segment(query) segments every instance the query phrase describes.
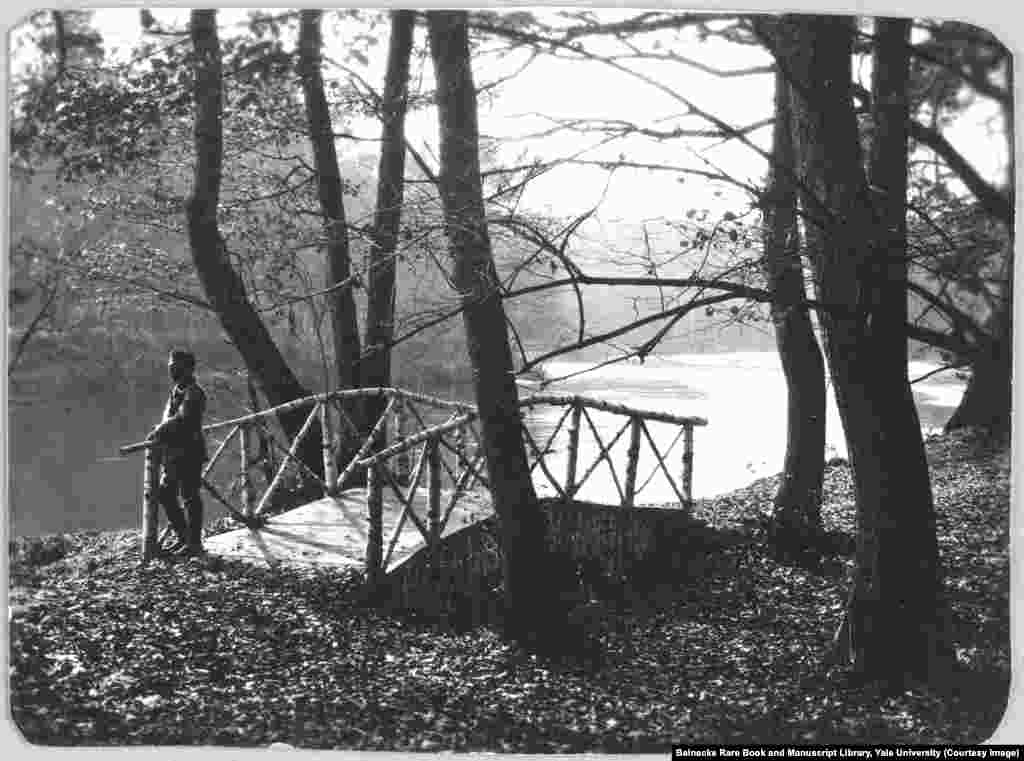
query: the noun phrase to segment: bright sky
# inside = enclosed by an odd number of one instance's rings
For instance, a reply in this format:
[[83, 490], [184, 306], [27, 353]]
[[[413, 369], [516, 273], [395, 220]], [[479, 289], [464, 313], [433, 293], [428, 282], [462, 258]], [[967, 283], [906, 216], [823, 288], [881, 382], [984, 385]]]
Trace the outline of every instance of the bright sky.
[[[522, 151], [553, 159], [597, 142], [597, 136], [564, 135], [539, 141], [515, 139], [551, 125], [549, 119], [588, 117], [631, 120], [640, 125], [664, 129], [705, 126], [693, 119], [681, 121], [677, 118], [686, 107], [649, 85], [596, 64], [541, 59], [501, 87], [500, 96], [481, 108], [481, 125], [483, 133], [502, 138], [503, 159], [511, 161]], [[744, 196], [716, 198], [706, 181], [690, 177], [681, 184], [676, 176], [650, 172], [619, 172], [609, 187], [602, 170], [561, 169], [532, 184], [524, 201], [527, 206], [568, 215], [578, 214], [602, 200], [602, 218], [636, 221], [664, 216], [678, 218], [690, 207], [721, 209], [744, 202]], [[656, 76], [702, 109], [738, 127], [771, 115], [772, 76], [721, 79], [678, 64], [646, 64], [641, 69]], [[679, 141], [656, 144], [646, 141], [620, 141], [600, 152], [589, 152], [581, 158], [615, 158], [622, 154], [632, 161], [681, 164], [704, 169], [720, 168], [741, 180], [757, 182], [764, 172], [764, 164], [750, 149], [733, 142], [704, 153], [702, 158], [692, 151], [698, 145]], [[997, 110], [991, 104], [975, 109], [947, 132], [947, 136], [986, 176], [998, 178], [1006, 161], [1002, 138], [988, 134], [986, 123]], [[714, 40], [703, 43], [694, 41], [674, 47], [675, 52], [719, 68], [743, 68], [769, 62], [765, 52]], [[102, 8], [95, 11], [94, 22], [103, 35], [107, 50], [126, 53], [139, 38], [139, 16], [137, 8]], [[431, 111], [414, 115], [408, 127], [411, 140], [420, 144], [436, 144], [436, 118]], [[498, 62], [491, 56], [474, 62], [477, 83], [521, 63], [523, 57], [511, 56]], [[375, 85], [382, 83], [386, 41], [382, 41], [364, 76]], [[159, 21], [179, 26], [187, 22], [188, 9], [154, 8], [153, 13]], [[246, 10], [226, 8], [218, 13], [221, 26], [244, 21]], [[353, 126], [371, 138], [378, 134], [378, 125], [367, 122]], [[766, 148], [771, 129], [762, 129], [751, 137]], [[605, 9], [602, 14], [614, 18], [636, 12]], [[327, 55], [342, 58], [343, 50], [333, 49], [327, 34]], [[423, 73], [428, 84], [432, 76], [429, 69]]]

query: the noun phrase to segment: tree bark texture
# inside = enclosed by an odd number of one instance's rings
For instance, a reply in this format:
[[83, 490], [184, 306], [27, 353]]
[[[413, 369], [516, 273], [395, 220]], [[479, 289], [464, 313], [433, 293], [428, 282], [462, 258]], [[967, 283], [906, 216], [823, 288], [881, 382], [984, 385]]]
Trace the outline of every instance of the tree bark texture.
[[507, 635], [528, 647], [543, 648], [560, 612], [552, 592], [552, 580], [546, 575], [546, 521], [539, 506], [527, 462], [510, 347], [489, 236], [485, 220], [479, 162], [476, 98], [470, 62], [466, 11], [432, 11], [427, 14], [431, 53], [435, 67], [440, 128], [441, 185], [447, 234], [453, 262], [454, 280], [464, 307], [464, 321], [492, 497], [500, 525], [505, 577]]
[[[979, 353], [971, 365], [971, 374], [960, 402], [945, 426], [946, 432], [968, 427], [978, 427], [997, 435], [1009, 434], [1011, 426], [1012, 402], [1012, 339], [1008, 332], [994, 339], [989, 347]], [[1012, 306], [1005, 311], [1011, 313]]]
[[870, 678], [898, 681], [905, 677], [926, 677], [946, 648], [934, 510], [920, 427], [907, 376], [906, 295], [907, 39], [909, 22], [886, 19], [877, 20], [874, 72], [875, 134], [870, 157], [871, 190], [864, 172], [851, 89], [852, 18], [793, 15], [784, 19], [776, 54], [793, 90], [794, 138], [805, 208], [822, 233], [823, 246], [811, 250], [818, 298], [828, 307], [822, 316], [826, 352], [853, 469], [859, 524], [857, 566], [844, 628], [846, 649], [858, 670]]
[[[351, 273], [349, 241], [344, 204], [344, 188], [338, 163], [331, 115], [325, 93], [322, 73], [321, 38], [320, 30], [322, 10], [307, 9], [300, 11], [299, 67], [317, 182], [317, 188], [327, 241], [327, 288], [348, 279]], [[350, 389], [359, 387], [358, 367], [360, 354], [360, 342], [356, 307], [352, 288], [345, 287], [328, 295], [332, 326], [334, 359], [339, 388]]]
[[[415, 12], [408, 10], [395, 10], [390, 13], [391, 31], [382, 104], [382, 135], [378, 174], [373, 242], [369, 257], [365, 336], [365, 351], [360, 368], [360, 374], [366, 387], [386, 387], [391, 385], [391, 344], [394, 334], [396, 270], [395, 261], [404, 195], [405, 149], [405, 125], [410, 59], [415, 26]], [[372, 424], [382, 413], [387, 401], [382, 397], [367, 402], [366, 420]]]
[[[222, 100], [222, 68], [215, 10], [194, 10], [191, 14], [190, 32], [196, 56], [194, 90], [196, 160], [192, 193], [186, 205], [188, 234], [194, 265], [207, 298], [216, 312], [225, 331], [242, 358], [250, 374], [271, 405], [276, 406], [309, 394], [292, 372], [265, 325], [249, 300], [241, 277], [231, 264], [218, 225], [217, 211], [223, 167]], [[312, 437], [299, 451], [299, 456], [315, 473], [322, 470], [318, 439]], [[279, 420], [288, 436], [294, 436], [301, 427], [308, 413], [300, 410], [280, 415]]]
[[774, 501], [773, 521], [775, 530], [787, 540], [805, 541], [821, 531], [821, 506], [826, 428], [826, 392], [824, 363], [807, 306], [803, 269], [800, 256], [800, 237], [797, 222], [797, 188], [794, 176], [794, 155], [792, 139], [789, 84], [779, 71], [776, 75], [775, 114], [771, 167], [764, 199], [764, 221], [763, 226], [764, 266], [770, 288], [774, 294], [771, 310], [778, 350], [787, 386], [787, 438], [783, 477]]

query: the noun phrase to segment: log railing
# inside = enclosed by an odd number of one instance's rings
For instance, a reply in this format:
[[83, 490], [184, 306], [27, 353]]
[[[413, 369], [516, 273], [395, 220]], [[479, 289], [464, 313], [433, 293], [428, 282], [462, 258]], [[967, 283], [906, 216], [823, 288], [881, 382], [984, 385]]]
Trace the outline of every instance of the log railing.
[[[538, 394], [523, 399], [520, 404], [523, 408], [555, 407], [564, 409], [542, 447], [524, 426], [524, 436], [532, 459], [531, 470], [539, 469], [559, 497], [572, 499], [603, 464], [607, 466], [611, 481], [618, 494], [618, 504], [625, 508], [635, 507], [639, 494], [660, 474], [681, 507], [688, 509], [692, 506], [693, 458], [693, 428], [708, 424], [705, 418], [646, 410], [576, 395], [554, 395]], [[566, 432], [564, 445], [565, 461], [564, 478], [559, 480], [547, 460], [564, 428]], [[660, 443], [651, 430], [656, 423], [676, 432], [668, 444]], [[669, 459], [681, 440], [683, 444], [678, 478], [673, 470]], [[628, 441], [624, 459], [617, 461], [613, 454], [614, 447], [622, 440]], [[589, 438], [596, 451], [591, 459], [585, 457], [581, 443]], [[605, 415], [604, 427], [595, 422], [596, 412]], [[643, 456], [649, 461], [646, 476], [640, 467]]]
[[[204, 426], [204, 432], [211, 440], [223, 435], [203, 470], [203, 485], [235, 520], [255, 530], [261, 526], [289, 471], [315, 483], [324, 495], [337, 496], [357, 471], [365, 472], [368, 531], [366, 562], [371, 583], [387, 572], [404, 528], [411, 523], [427, 547], [436, 549], [457, 503], [476, 486], [488, 483], [475, 407], [394, 388], [339, 390], [303, 398], [273, 408]], [[523, 427], [531, 472], [551, 485], [560, 498], [572, 499], [603, 463], [609, 468], [621, 508], [634, 507], [641, 492], [659, 473], [668, 481], [678, 504], [687, 510], [692, 503], [693, 427], [707, 424], [704, 419], [643, 410], [579, 396], [536, 395], [520, 400], [523, 410], [545, 406], [563, 409], [557, 423], [542, 445]], [[142, 527], [142, 561], [152, 559], [158, 547], [156, 483], [161, 453], [148, 441], [121, 447], [121, 453], [146, 450]], [[346, 403], [373, 397], [386, 400], [383, 411], [366, 434], [361, 434], [346, 412]], [[308, 410], [305, 421], [290, 443], [282, 444], [272, 430], [272, 421], [284, 411]], [[315, 472], [298, 458], [299, 447], [313, 429], [318, 422], [322, 451], [322, 473]], [[257, 441], [280, 456], [280, 464], [264, 473], [262, 495], [252, 474], [258, 463], [252, 448]], [[237, 464], [226, 487], [215, 485], [211, 473], [228, 461], [226, 454], [234, 442], [239, 446]], [[400, 509], [388, 537], [383, 534], [384, 495], [389, 492]], [[613, 435], [602, 436], [594, 418], [597, 413], [625, 420]], [[670, 445], [658, 444], [650, 428], [661, 423], [678, 429]], [[550, 455], [563, 428], [566, 436], [564, 470], [556, 467]], [[628, 444], [621, 477], [611, 450], [628, 432]], [[668, 459], [681, 439], [683, 446], [680, 475], [677, 479]], [[640, 466], [643, 453], [647, 456], [650, 472], [644, 477]], [[592, 458], [584, 454], [583, 440], [596, 450]], [[417, 496], [426, 488], [425, 511]], [[353, 453], [339, 462], [340, 452]]]
[[[393, 388], [342, 390], [307, 397], [261, 411], [204, 426], [203, 432], [211, 441], [220, 438], [202, 472], [202, 484], [236, 521], [253, 529], [265, 523], [265, 515], [291, 471], [316, 484], [325, 495], [336, 496], [357, 470], [367, 469], [371, 537], [375, 529], [384, 486], [392, 486], [405, 506], [401, 522], [411, 519], [414, 525], [422, 526], [427, 540], [442, 529], [459, 492], [467, 490], [477, 481], [486, 483], [481, 458], [467, 459], [461, 436], [451, 435], [476, 417], [472, 406]], [[401, 486], [409, 480], [408, 457], [411, 448], [419, 444], [426, 453], [431, 474], [445, 472], [456, 488], [456, 496], [431, 534], [417, 515], [407, 515], [423, 472], [410, 487]], [[142, 520], [142, 560], [152, 559], [159, 545], [157, 483], [161, 460], [160, 448], [147, 441], [121, 447], [122, 454], [146, 450]], [[362, 435], [344, 410], [346, 401], [385, 397], [387, 405], [367, 435]], [[252, 450], [257, 439], [280, 455], [279, 465], [271, 472], [258, 499]], [[272, 421], [281, 413], [309, 409], [305, 421], [289, 444], [282, 444], [272, 430]], [[314, 422], [319, 423], [322, 451], [322, 474], [313, 471], [297, 457], [301, 445], [314, 427]], [[227, 462], [226, 454], [233, 443], [239, 446], [238, 467], [224, 488], [214, 483], [213, 472]], [[393, 445], [374, 456], [390, 427], [392, 434], [402, 436], [413, 421], [415, 434], [404, 435], [397, 447]], [[345, 461], [338, 462], [339, 451], [356, 452]], [[394, 455], [396, 461], [389, 466], [384, 462]], [[439, 503], [439, 499], [431, 494], [430, 504]], [[431, 488], [441, 489], [440, 477]], [[442, 449], [450, 454], [442, 458]]]

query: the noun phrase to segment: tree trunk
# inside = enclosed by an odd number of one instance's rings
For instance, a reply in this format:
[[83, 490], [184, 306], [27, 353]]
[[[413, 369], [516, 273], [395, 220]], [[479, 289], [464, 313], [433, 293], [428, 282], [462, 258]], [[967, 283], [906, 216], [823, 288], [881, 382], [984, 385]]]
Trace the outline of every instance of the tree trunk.
[[[322, 11], [314, 9], [300, 10], [299, 67], [317, 182], [317, 187], [327, 242], [327, 287], [346, 281], [351, 273], [349, 242], [344, 205], [344, 189], [337, 158], [331, 115], [325, 93], [322, 72], [321, 41], [320, 30]], [[335, 363], [339, 388], [357, 388], [359, 384], [357, 371], [360, 349], [355, 301], [350, 286], [331, 293], [328, 299], [331, 314]]]
[[[1012, 401], [1013, 325], [1014, 228], [1013, 221], [1015, 169], [1014, 118], [1011, 103], [1003, 107], [1003, 119], [1007, 149], [1007, 161], [1005, 187], [1009, 202], [1010, 216], [1007, 226], [1008, 234], [1005, 287], [999, 298], [1003, 307], [995, 312], [989, 322], [994, 339], [990, 347], [980, 353], [971, 365], [972, 373], [960, 403], [945, 427], [946, 431], [967, 427], [978, 427], [986, 429], [995, 434], [1008, 434], [1011, 426]], [[1007, 60], [1007, 88], [1013, 92], [1013, 59]]]
[[771, 167], [764, 200], [764, 222], [763, 226], [764, 266], [770, 288], [774, 294], [771, 311], [779, 354], [787, 385], [787, 442], [782, 481], [774, 501], [773, 528], [781, 542], [800, 548], [821, 532], [821, 503], [824, 463], [826, 411], [825, 368], [808, 309], [803, 304], [806, 300], [797, 216], [797, 190], [793, 175], [794, 167], [789, 86], [780, 71], [776, 74], [775, 117]]
[[[1010, 220], [1011, 236], [1012, 238], [1012, 225], [1015, 206], [1015, 185], [1016, 181], [1015, 166], [1016, 149], [1015, 138], [1015, 119], [1013, 103], [1012, 99], [1002, 106], [1004, 130], [1004, 138], [1006, 142], [1007, 160], [1005, 179], [1004, 184], [1007, 189], [1011, 216]], [[1006, 59], [1006, 87], [1008, 92], [1014, 93], [1015, 57], [1011, 55]], [[1011, 276], [1014, 270], [1010, 269]]]
[[926, 677], [945, 650], [935, 519], [928, 470], [917, 414], [907, 376], [906, 297], [907, 38], [910, 22], [879, 18], [874, 72], [875, 134], [870, 161], [872, 196], [861, 163], [860, 145], [851, 92], [852, 19], [845, 17], [786, 17], [776, 55], [792, 86], [795, 143], [806, 208], [821, 227], [825, 245], [811, 254], [819, 299], [829, 307], [822, 315], [826, 351], [853, 468], [859, 525], [857, 567], [841, 644], [862, 675], [899, 684], [906, 677]]
[[[231, 264], [219, 230], [217, 216], [223, 159], [222, 110], [222, 69], [216, 23], [216, 10], [193, 10], [191, 16], [191, 35], [196, 55], [194, 88], [195, 120], [194, 135], [196, 154], [193, 192], [187, 203], [188, 236], [193, 259], [201, 284], [225, 331], [242, 358], [248, 370], [271, 405], [279, 405], [309, 394], [292, 372], [248, 298], [242, 279]], [[297, 455], [315, 472], [322, 472], [321, 449], [318, 437], [310, 435]], [[280, 423], [289, 436], [296, 435], [308, 414], [308, 410], [298, 410], [279, 416]]]
[[432, 11], [427, 13], [431, 52], [435, 67], [440, 128], [441, 184], [447, 234], [454, 267], [454, 282], [464, 306], [464, 321], [492, 497], [500, 525], [505, 577], [506, 607], [506, 635], [530, 649], [543, 649], [552, 643], [554, 632], [566, 618], [555, 596], [545, 548], [546, 525], [528, 469], [510, 346], [484, 212], [479, 162], [476, 96], [473, 82], [467, 30], [467, 14], [463, 11]]
[[68, 49], [65, 18], [64, 13], [53, 9], [51, 16], [54, 26], [54, 46], [56, 58], [56, 68], [55, 81], [59, 81], [64, 77], [67, 67]]
[[1012, 342], [1004, 336], [993, 342], [991, 349], [984, 352], [971, 363], [971, 374], [961, 401], [945, 426], [946, 432], [967, 427], [979, 427], [997, 435], [1008, 434], [1011, 426], [1012, 396]]
[[[391, 386], [391, 344], [394, 333], [395, 287], [396, 274], [395, 259], [404, 193], [405, 149], [405, 124], [410, 58], [414, 32], [415, 12], [407, 10], [391, 11], [391, 33], [382, 106], [382, 135], [379, 165], [373, 243], [369, 257], [365, 344], [365, 353], [359, 370], [366, 387]], [[386, 401], [382, 399], [374, 399], [367, 402], [366, 420], [369, 426], [382, 414]]]
[[[318, 194], [327, 241], [327, 287], [347, 281], [351, 274], [349, 241], [344, 204], [344, 188], [338, 163], [332, 121], [323, 83], [320, 28], [323, 11], [315, 9], [300, 10], [299, 69], [305, 103], [308, 129], [313, 152]], [[360, 386], [359, 372], [360, 342], [356, 306], [352, 287], [343, 287], [327, 296], [331, 316], [334, 359], [338, 388], [353, 389]], [[359, 431], [366, 429], [359, 400], [347, 400], [341, 407]], [[359, 449], [361, 442], [351, 439], [342, 445], [337, 455], [340, 462], [348, 462]]]

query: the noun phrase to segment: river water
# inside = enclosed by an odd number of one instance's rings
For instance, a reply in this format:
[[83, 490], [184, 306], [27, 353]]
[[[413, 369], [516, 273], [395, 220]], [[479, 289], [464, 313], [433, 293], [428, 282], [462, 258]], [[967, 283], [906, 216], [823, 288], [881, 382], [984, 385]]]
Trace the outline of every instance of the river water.
[[[93, 396], [87, 401], [12, 397], [9, 409], [9, 529], [13, 535], [33, 535], [63, 531], [136, 527], [141, 496], [141, 455], [117, 456], [118, 445], [144, 438], [165, 402], [162, 393]], [[693, 491], [697, 498], [722, 493], [781, 470], [785, 441], [785, 385], [776, 354], [768, 353], [689, 354], [649, 360], [643, 365], [620, 363], [555, 384], [544, 391], [579, 394], [646, 409], [706, 417], [709, 425], [695, 429]], [[948, 377], [938, 376], [914, 387], [924, 430], [940, 428], [960, 400], [962, 384]], [[579, 497], [604, 502], [618, 502], [615, 484], [605, 463], [600, 465], [584, 484]], [[658, 471], [637, 497], [641, 505], [676, 501], [669, 482]], [[542, 445], [558, 421], [562, 410], [541, 408], [529, 415], [527, 424]], [[555, 440], [546, 462], [557, 479], [565, 474], [565, 430]], [[844, 455], [841, 429], [833, 402], [828, 415], [829, 456]], [[607, 442], [625, 419], [604, 413], [593, 413], [593, 422]], [[585, 422], [581, 436], [580, 477], [598, 451]], [[653, 423], [649, 428], [660, 449], [666, 449], [678, 430], [674, 426]], [[644, 483], [657, 464], [645, 444], [640, 457], [639, 483]], [[556, 361], [546, 367], [551, 378], [584, 369], [584, 364]], [[628, 434], [622, 436], [612, 452], [619, 476], [623, 475]], [[669, 470], [678, 478], [682, 445], [680, 441], [666, 459]], [[534, 472], [540, 493], [553, 493], [540, 470]], [[911, 377], [917, 377], [933, 367], [916, 361], [911, 364]]]
[[[786, 438], [786, 386], [776, 352], [734, 352], [730, 353], [677, 355], [633, 363], [611, 365], [549, 385], [544, 392], [584, 395], [647, 410], [707, 418], [708, 425], [694, 429], [693, 495], [698, 498], [724, 493], [782, 469]], [[939, 431], [959, 402], [964, 384], [946, 371], [913, 386], [924, 433]], [[580, 499], [617, 502], [618, 493], [607, 464], [602, 463], [579, 491]], [[845, 456], [846, 449], [838, 413], [830, 387], [826, 428], [828, 457]], [[659, 470], [636, 500], [643, 505], [676, 501], [672, 488]], [[557, 424], [561, 410], [540, 407], [529, 419], [529, 426], [541, 444]], [[593, 415], [594, 423], [606, 444], [626, 420], [621, 416], [599, 413]], [[554, 474], [564, 474], [567, 437], [563, 430], [554, 441], [554, 452], [545, 458]], [[544, 367], [550, 378], [568, 376], [586, 369], [589, 365], [575, 362], [553, 362]], [[675, 437], [677, 427], [661, 423], [650, 426], [652, 435], [661, 450], [667, 448]], [[587, 424], [582, 425], [580, 462], [594, 460], [599, 452]], [[658, 466], [643, 439], [638, 484]], [[628, 433], [612, 449], [618, 477], [622, 481]], [[676, 479], [681, 469], [682, 442], [678, 443], [666, 460]], [[912, 361], [909, 370], [912, 380], [938, 367], [928, 362]], [[535, 480], [541, 493], [554, 493], [543, 473], [535, 472]]]

